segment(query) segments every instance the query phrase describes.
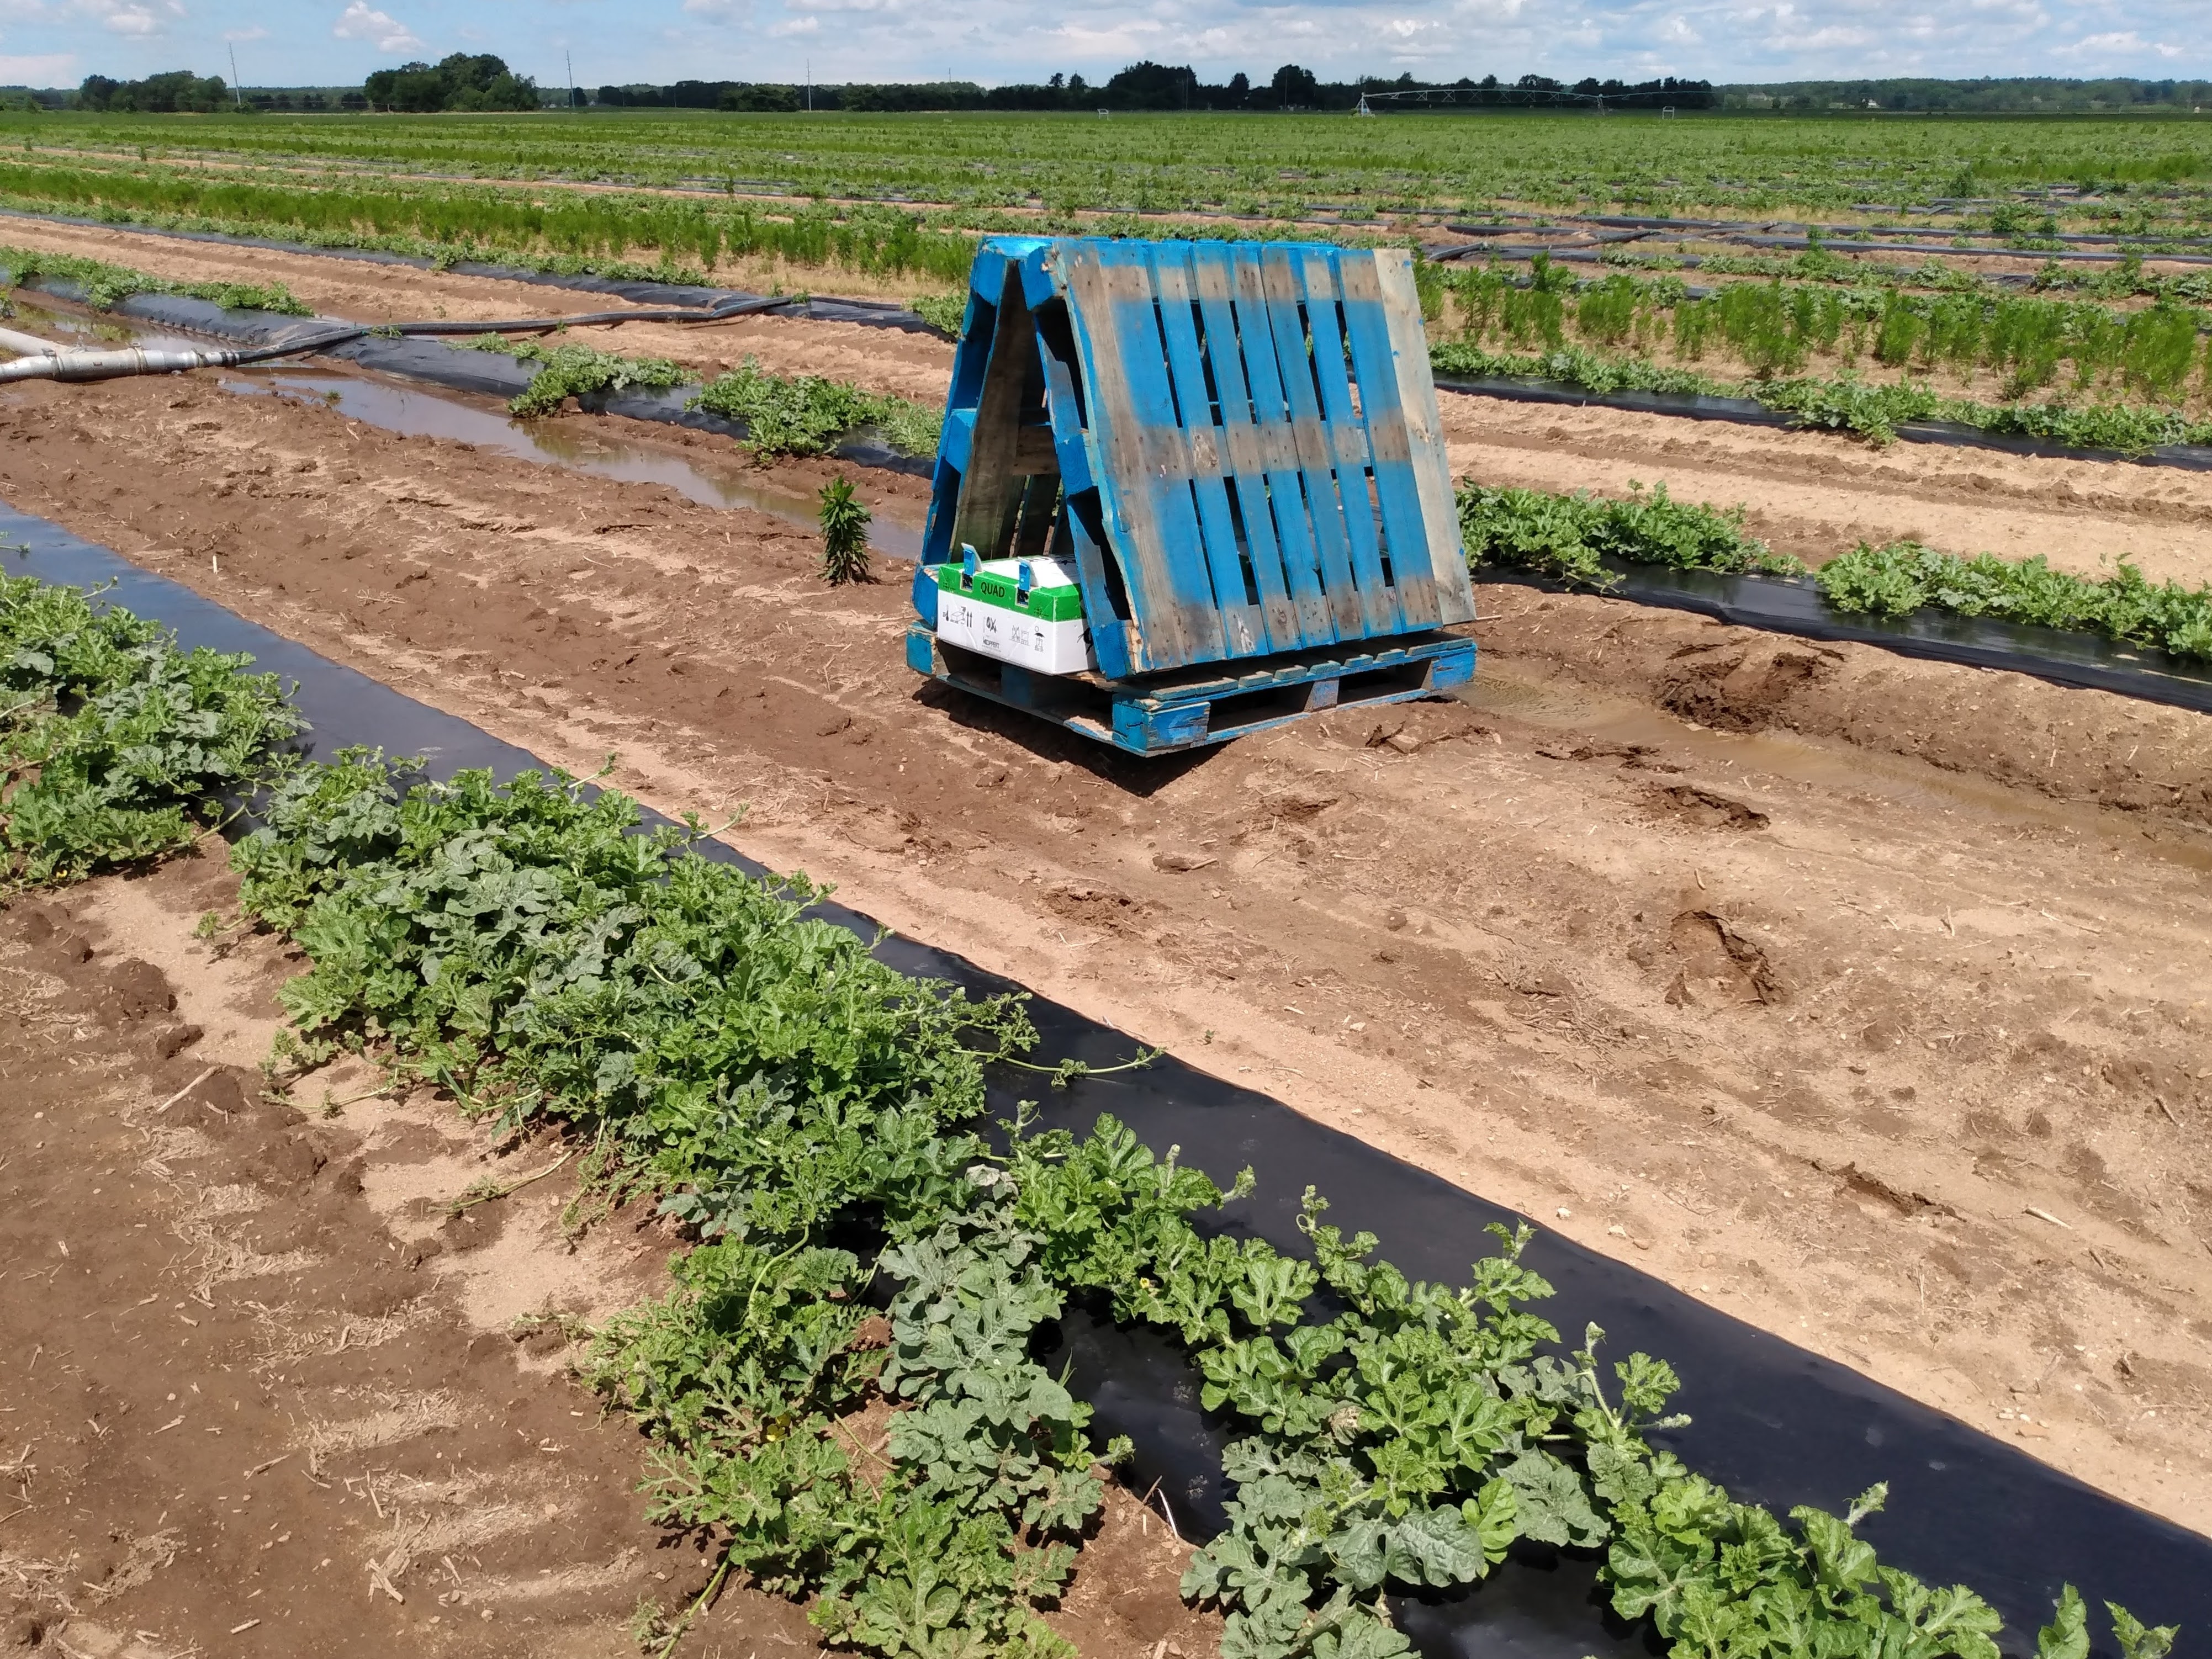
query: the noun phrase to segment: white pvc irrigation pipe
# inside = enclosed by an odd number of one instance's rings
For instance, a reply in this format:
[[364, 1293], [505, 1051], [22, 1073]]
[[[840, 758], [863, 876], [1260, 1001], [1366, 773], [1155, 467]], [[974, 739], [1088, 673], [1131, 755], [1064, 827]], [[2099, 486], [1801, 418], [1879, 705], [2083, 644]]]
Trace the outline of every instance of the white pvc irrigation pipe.
[[58, 356], [64, 349], [56, 343], [40, 337], [5, 329], [0, 329], [0, 349], [27, 356]]
[[[236, 367], [246, 354], [224, 350], [150, 350], [131, 349], [96, 351], [77, 350], [58, 352], [49, 344], [40, 353], [24, 355], [0, 368], [0, 384], [37, 380], [88, 381], [152, 374], [176, 373], [206, 368]], [[10, 343], [0, 338], [0, 346]]]
[[[208, 368], [231, 368], [315, 352], [370, 333], [370, 325], [341, 326], [337, 332], [315, 338], [248, 349], [148, 350], [131, 349], [98, 351], [65, 349], [41, 337], [0, 328], [0, 348], [21, 354], [15, 361], [0, 366], [0, 384], [39, 380], [90, 381], [143, 374], [175, 373]], [[428, 321], [382, 325], [386, 330], [406, 337], [486, 333], [549, 332], [564, 327], [648, 321], [695, 324], [728, 321], [747, 314], [779, 308], [792, 302], [783, 296], [725, 300], [712, 307], [590, 313], [577, 317], [483, 322]]]

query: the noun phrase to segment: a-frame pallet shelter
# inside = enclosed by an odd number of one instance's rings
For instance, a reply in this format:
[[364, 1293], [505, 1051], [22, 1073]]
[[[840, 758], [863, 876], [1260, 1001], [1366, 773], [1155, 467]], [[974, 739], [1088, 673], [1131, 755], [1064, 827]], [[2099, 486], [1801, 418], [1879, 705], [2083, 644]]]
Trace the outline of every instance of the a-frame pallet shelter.
[[[1143, 754], [1223, 740], [1340, 703], [1402, 700], [1467, 682], [1474, 673], [1474, 642], [1440, 630], [1475, 618], [1409, 255], [1308, 244], [993, 238], [978, 251], [939, 455], [907, 651], [915, 670]], [[935, 566], [1048, 557], [1077, 574], [1097, 668], [1077, 674], [1039, 674], [937, 639]]]

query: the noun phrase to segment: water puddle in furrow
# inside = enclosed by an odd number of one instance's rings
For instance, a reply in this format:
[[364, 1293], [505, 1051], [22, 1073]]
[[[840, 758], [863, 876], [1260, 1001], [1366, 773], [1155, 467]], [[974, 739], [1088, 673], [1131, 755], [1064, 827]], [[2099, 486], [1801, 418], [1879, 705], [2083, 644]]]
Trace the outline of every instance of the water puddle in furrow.
[[5, 319], [20, 331], [45, 336], [67, 349], [93, 350], [137, 349], [151, 350], [207, 350], [209, 341], [148, 328], [123, 320], [35, 303], [18, 290], [6, 296]]
[[[221, 383], [225, 391], [248, 396], [280, 396], [326, 405], [366, 424], [407, 435], [427, 435], [458, 441], [517, 459], [620, 481], [659, 483], [701, 505], [757, 510], [809, 530], [818, 530], [817, 503], [811, 497], [762, 483], [757, 471], [736, 457], [725, 467], [615, 439], [553, 418], [526, 422], [442, 394], [364, 378], [308, 370], [279, 368], [226, 374]], [[869, 528], [869, 545], [884, 556], [915, 560], [921, 551], [921, 529], [884, 516], [880, 503], [867, 502], [875, 517]], [[866, 470], [855, 468], [854, 483], [866, 500]]]
[[1848, 795], [1875, 796], [1914, 809], [1952, 811], [1984, 822], [2068, 831], [2197, 870], [2212, 872], [2212, 843], [2179, 829], [2163, 828], [2149, 837], [2123, 815], [2097, 807], [2040, 800], [2024, 788], [1945, 771], [1925, 763], [1776, 732], [1732, 733], [1697, 726], [1644, 704], [1582, 688], [1515, 678], [1479, 658], [1475, 681], [1451, 694], [1476, 709], [1534, 726], [1613, 743], [1645, 744], [1743, 774], [1763, 773]]
[[[810, 531], [818, 529], [818, 503], [810, 496], [768, 485], [739, 458], [723, 466], [599, 435], [554, 419], [528, 422], [439, 392], [329, 371], [278, 367], [226, 371], [219, 384], [239, 395], [289, 397], [331, 406], [352, 419], [398, 434], [448, 438], [523, 460], [620, 481], [659, 483], [702, 506], [757, 510]], [[14, 320], [24, 331], [39, 333], [74, 349], [206, 349], [209, 342], [76, 309], [31, 302], [19, 292], [8, 297]], [[874, 514], [868, 544], [884, 557], [918, 559], [921, 547], [921, 526], [884, 516], [882, 503], [868, 500], [866, 469], [854, 468], [855, 490]]]

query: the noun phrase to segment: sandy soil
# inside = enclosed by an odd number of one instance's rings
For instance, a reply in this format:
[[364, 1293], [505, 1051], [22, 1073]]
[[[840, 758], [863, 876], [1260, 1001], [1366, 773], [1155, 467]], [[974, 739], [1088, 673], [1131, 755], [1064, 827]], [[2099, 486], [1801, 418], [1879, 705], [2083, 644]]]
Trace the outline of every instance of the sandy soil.
[[[2024, 679], [1775, 638], [1604, 600], [1486, 589], [1483, 674], [1468, 700], [1333, 715], [1222, 750], [1147, 766], [914, 680], [901, 663], [905, 573], [827, 594], [813, 584], [811, 539], [758, 514], [696, 507], [665, 489], [579, 477], [197, 384], [27, 387], [0, 406], [0, 493], [325, 652], [579, 770], [617, 750], [619, 783], [671, 811], [748, 809], [735, 841], [766, 862], [838, 883], [848, 902], [1334, 1124], [1995, 1432], [2096, 1484], [2198, 1529], [2212, 1530], [2212, 1093], [2205, 1086], [2212, 721]], [[594, 421], [589, 429], [650, 442], [649, 429]]]
[[[107, 878], [0, 911], [0, 1645], [73, 1659], [170, 1659], [177, 1654], [635, 1656], [632, 1617], [647, 1601], [672, 1614], [705, 1588], [712, 1561], [643, 1522], [641, 1440], [568, 1380], [563, 1328], [659, 1292], [670, 1236], [650, 1213], [617, 1215], [572, 1241], [562, 1226], [568, 1170], [453, 1215], [451, 1202], [486, 1176], [503, 1184], [553, 1164], [558, 1144], [494, 1147], [428, 1095], [380, 1098], [374, 1073], [346, 1061], [270, 1095], [258, 1066], [281, 1020], [271, 991], [299, 965], [266, 936], [194, 942], [200, 914], [235, 911], [235, 886], [218, 842], [142, 878]], [[1173, 1591], [1185, 1553], [1127, 1493], [1118, 1491], [1055, 1624], [1089, 1655], [1210, 1650], [1218, 1623], [1184, 1609]], [[729, 1589], [685, 1640], [690, 1656], [820, 1652], [800, 1608], [739, 1587]]]
[[[1676, 498], [1747, 507], [1752, 532], [1816, 564], [1863, 541], [1914, 538], [1952, 552], [2045, 556], [2055, 567], [2094, 576], [2130, 558], [2154, 579], [2212, 582], [2212, 474], [1909, 444], [1879, 449], [1833, 434], [1772, 430], [1606, 410], [1545, 407], [1444, 392], [1441, 397], [1454, 475], [1496, 483], [1626, 495], [1632, 483], [1665, 483]], [[604, 296], [308, 256], [211, 246], [87, 228], [0, 219], [0, 240], [111, 260], [179, 280], [281, 281], [318, 312], [362, 320], [453, 316], [488, 319], [626, 308]], [[761, 316], [695, 331], [649, 324], [574, 331], [605, 349], [666, 356], [712, 374], [752, 355], [777, 373], [826, 374], [935, 406], [945, 395], [954, 348], [941, 339], [854, 325]]]

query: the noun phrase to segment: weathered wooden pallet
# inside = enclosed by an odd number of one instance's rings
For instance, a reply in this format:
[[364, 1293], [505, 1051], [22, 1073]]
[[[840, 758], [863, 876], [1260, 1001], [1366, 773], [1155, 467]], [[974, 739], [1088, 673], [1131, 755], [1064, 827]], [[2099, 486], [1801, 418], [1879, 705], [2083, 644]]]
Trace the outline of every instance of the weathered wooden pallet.
[[1331, 647], [1215, 666], [1118, 680], [1096, 673], [1052, 675], [1036, 673], [939, 641], [929, 628], [914, 623], [906, 635], [908, 666], [949, 685], [1047, 719], [1086, 736], [1137, 754], [1152, 755], [1198, 747], [1251, 734], [1331, 708], [1399, 702], [1431, 695], [1471, 681], [1475, 668], [1474, 642], [1434, 633], [1372, 642], [1372, 647]]
[[[1078, 574], [1101, 685], [1148, 684], [1166, 672], [1210, 665], [1215, 680], [1315, 652], [1344, 661], [1404, 651], [1475, 615], [1408, 254], [1326, 246], [994, 237], [979, 249], [937, 465], [921, 563], [1052, 556]], [[926, 630], [935, 617], [935, 585], [918, 569], [914, 599]], [[1314, 660], [1304, 683], [1346, 679]], [[1429, 652], [1440, 659], [1472, 653], [1461, 641]], [[1248, 691], [1194, 694], [1195, 704]]]

